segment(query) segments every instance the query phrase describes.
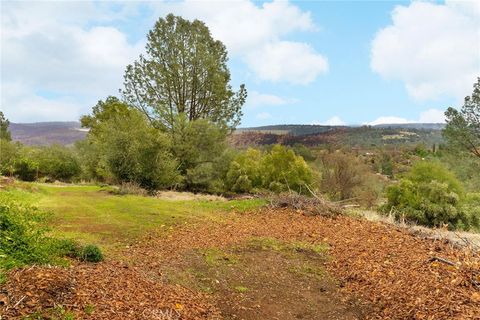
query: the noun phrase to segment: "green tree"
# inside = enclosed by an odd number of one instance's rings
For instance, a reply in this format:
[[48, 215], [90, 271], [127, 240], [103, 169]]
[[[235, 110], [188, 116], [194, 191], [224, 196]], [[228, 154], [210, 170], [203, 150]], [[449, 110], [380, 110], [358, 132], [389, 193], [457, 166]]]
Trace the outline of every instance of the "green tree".
[[11, 134], [9, 130], [9, 126], [10, 124], [9, 120], [5, 118], [4, 114], [0, 110], [0, 139], [5, 139], [3, 140], [11, 141]]
[[171, 153], [171, 140], [167, 135], [152, 127], [142, 113], [112, 98], [97, 104], [96, 114], [82, 119], [88, 119], [91, 130], [88, 135], [87, 139], [90, 146], [79, 144], [82, 149], [90, 151], [94, 153], [88, 157], [89, 161], [96, 161], [101, 171], [101, 176], [113, 178], [117, 182], [134, 182], [147, 189], [154, 189], [171, 186], [178, 182], [177, 163]]
[[104, 101], [100, 100], [92, 109], [92, 114], [83, 116], [80, 119], [82, 127], [89, 128], [91, 134], [95, 135], [97, 130], [100, 125], [115, 117], [124, 116], [128, 115], [129, 111], [129, 105], [126, 103], [113, 96], [108, 96]]
[[160, 18], [147, 36], [146, 55], [142, 55], [131, 65], [127, 66], [124, 78], [124, 88], [122, 92], [126, 101], [144, 113], [155, 127], [169, 131], [173, 129], [178, 114], [185, 114], [188, 121], [207, 119], [213, 123], [234, 128], [239, 124], [242, 113], [241, 108], [246, 98], [246, 89], [242, 84], [238, 92], [234, 92], [230, 84], [230, 73], [227, 66], [227, 52], [225, 46], [219, 41], [213, 39], [207, 26], [199, 20], [189, 21], [177, 16], [170, 14], [165, 18]]
[[474, 89], [472, 95], [465, 98], [464, 103], [460, 111], [450, 107], [445, 113], [447, 120], [447, 125], [443, 132], [444, 137], [448, 140], [451, 145], [466, 150], [475, 156], [480, 158], [480, 76], [474, 85]]

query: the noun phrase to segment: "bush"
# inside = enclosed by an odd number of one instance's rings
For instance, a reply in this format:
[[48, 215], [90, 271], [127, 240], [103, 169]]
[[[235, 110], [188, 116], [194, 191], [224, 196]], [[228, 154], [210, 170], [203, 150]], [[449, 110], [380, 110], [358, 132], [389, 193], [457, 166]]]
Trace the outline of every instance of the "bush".
[[353, 199], [369, 208], [374, 205], [383, 188], [377, 176], [372, 173], [370, 168], [353, 155], [341, 152], [334, 152], [321, 155], [320, 160], [321, 161], [320, 168], [322, 174], [320, 190], [325, 194], [329, 195], [330, 199], [337, 201]]
[[52, 244], [52, 240], [44, 236], [46, 231], [44, 224], [45, 214], [30, 206], [20, 204], [2, 195], [0, 198], [0, 258], [0, 268], [8, 269], [12, 267], [33, 263], [48, 263], [50, 260], [50, 251]]
[[14, 168], [15, 175], [20, 179], [24, 181], [34, 181], [37, 177], [38, 172], [39, 168], [38, 162], [26, 157], [23, 157], [15, 161]]
[[313, 181], [313, 173], [302, 157], [296, 155], [292, 150], [280, 145], [275, 145], [270, 152], [263, 153], [254, 149], [250, 149], [238, 155], [231, 163], [226, 178], [228, 189], [234, 192], [251, 192], [255, 189], [267, 189], [276, 192], [280, 192], [292, 190], [300, 193], [307, 192], [305, 185], [310, 185]]
[[94, 262], [94, 263], [98, 262], [103, 261], [103, 255], [100, 249], [95, 245], [86, 245], [81, 251], [79, 258], [84, 261], [89, 262]]
[[19, 144], [13, 143], [9, 141], [4, 139], [0, 139], [0, 154], [1, 152], [0, 161], [0, 174], [5, 175], [10, 175], [10, 176], [14, 174], [14, 164], [16, 159], [18, 158]]
[[451, 172], [437, 163], [425, 162], [421, 162], [414, 166], [404, 179], [387, 189], [387, 197], [388, 201], [384, 210], [392, 212], [397, 220], [403, 219], [431, 227], [440, 227], [447, 224], [451, 229], [468, 229], [478, 225], [474, 215], [473, 216], [465, 212], [462, 203], [464, 195], [463, 189], [460, 183]]
[[226, 176], [226, 182], [229, 190], [239, 193], [246, 193], [251, 192], [253, 188], [260, 188], [262, 185], [261, 169], [262, 155], [261, 151], [250, 148], [243, 152], [238, 154], [230, 164], [230, 167]]
[[313, 174], [310, 168], [301, 156], [296, 156], [294, 152], [281, 145], [275, 145], [270, 152], [266, 153], [263, 158], [261, 163], [262, 181], [263, 187], [278, 192], [292, 190], [301, 193], [307, 191], [304, 185], [310, 185], [313, 181]]
[[95, 144], [100, 156], [98, 163], [104, 164], [111, 176], [115, 178], [116, 182], [133, 182], [138, 184], [142, 187], [150, 190], [175, 185], [178, 181], [179, 176], [177, 170], [178, 164], [169, 151], [171, 141], [166, 135], [151, 127], [142, 114], [135, 110], [129, 110], [127, 114], [115, 116], [97, 126], [95, 136], [89, 136], [90, 143]]
[[39, 176], [47, 177], [54, 181], [57, 180], [68, 182], [80, 175], [81, 171], [80, 163], [75, 154], [71, 149], [58, 145], [52, 145], [54, 146], [44, 147], [38, 150], [37, 160], [39, 165]]

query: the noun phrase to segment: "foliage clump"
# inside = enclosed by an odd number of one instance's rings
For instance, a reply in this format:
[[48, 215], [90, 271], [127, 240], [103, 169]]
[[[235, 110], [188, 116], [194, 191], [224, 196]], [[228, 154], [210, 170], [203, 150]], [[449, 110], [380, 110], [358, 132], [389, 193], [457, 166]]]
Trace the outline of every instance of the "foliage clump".
[[249, 149], [235, 157], [231, 163], [226, 178], [227, 184], [230, 190], [234, 192], [251, 192], [255, 190], [262, 189], [270, 190], [276, 192], [295, 191], [301, 193], [308, 193], [306, 185], [311, 185], [313, 181], [313, 172], [303, 158], [296, 155], [292, 150], [280, 145], [276, 145], [268, 152], [263, 152], [253, 149]]
[[353, 200], [367, 207], [372, 207], [376, 202], [382, 191], [383, 186], [377, 177], [371, 171], [368, 166], [363, 163], [354, 155], [338, 151], [327, 153], [321, 154], [319, 158], [319, 170], [321, 171], [320, 190], [328, 196], [332, 201], [346, 201]]
[[101, 251], [98, 247], [98, 246], [90, 244], [91, 245], [86, 245], [81, 251], [79, 257], [82, 260], [88, 262], [99, 262], [104, 260], [103, 255]]
[[452, 229], [456, 228], [463, 229], [467, 229], [478, 226], [478, 216], [469, 212], [465, 211], [463, 205], [465, 197], [465, 193], [461, 184], [454, 175], [439, 163], [429, 162], [418, 162], [411, 170], [399, 183], [391, 186], [387, 189], [387, 197], [388, 201], [385, 206], [385, 210], [392, 213], [397, 220], [405, 219], [405, 220], [431, 227], [441, 227], [445, 225]]
[[96, 262], [101, 260], [102, 255], [97, 247], [87, 246], [83, 248], [78, 244], [71, 240], [58, 239], [48, 236], [49, 229], [46, 226], [48, 215], [34, 207], [16, 200], [10, 197], [6, 193], [0, 195], [0, 273], [11, 268], [32, 264], [61, 264], [65, 263], [62, 257], [80, 258], [83, 260]]

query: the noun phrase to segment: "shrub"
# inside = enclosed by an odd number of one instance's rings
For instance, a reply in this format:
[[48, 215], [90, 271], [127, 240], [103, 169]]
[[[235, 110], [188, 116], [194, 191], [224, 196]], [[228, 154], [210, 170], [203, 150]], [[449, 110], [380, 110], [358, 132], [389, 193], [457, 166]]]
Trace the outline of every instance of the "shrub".
[[14, 165], [15, 161], [18, 157], [18, 153], [19, 145], [11, 142], [5, 139], [0, 139], [0, 154], [1, 152], [0, 161], [0, 174], [5, 175], [13, 175], [14, 171]]
[[238, 154], [230, 164], [230, 167], [227, 173], [226, 178], [228, 189], [234, 192], [245, 193], [251, 192], [253, 188], [258, 188], [262, 186], [261, 165], [262, 159], [262, 155], [261, 151], [250, 148], [243, 152]]
[[39, 176], [48, 177], [53, 181], [58, 180], [67, 182], [78, 176], [81, 172], [80, 164], [74, 152], [69, 148], [58, 145], [52, 145], [54, 146], [44, 147], [38, 150], [37, 158], [39, 169]]
[[30, 206], [20, 204], [2, 195], [0, 198], [0, 258], [0, 268], [9, 268], [31, 263], [46, 263], [50, 261], [49, 253], [52, 242], [49, 238], [45, 237], [46, 230], [44, 224], [45, 214]]
[[295, 153], [296, 155], [300, 156], [306, 161], [312, 161], [316, 159], [316, 157], [311, 148], [309, 148], [306, 146], [300, 143], [295, 143], [292, 147], [292, 149]]
[[447, 224], [450, 228], [467, 229], [479, 225], [474, 216], [467, 214], [462, 205], [464, 193], [460, 183], [450, 171], [436, 163], [426, 162], [422, 162], [415, 165], [407, 175], [398, 183], [387, 188], [387, 197], [388, 201], [385, 206], [385, 210], [392, 212], [397, 220], [401, 219], [432, 227], [440, 227]]
[[103, 255], [100, 249], [95, 245], [86, 245], [81, 251], [79, 258], [84, 261], [89, 262], [94, 262], [94, 263], [98, 262], [103, 261]]
[[320, 189], [332, 199], [337, 201], [350, 199], [354, 199], [368, 206], [372, 206], [376, 201], [382, 189], [382, 185], [379, 182], [377, 177], [371, 172], [369, 167], [363, 163], [353, 155], [341, 152], [324, 153], [320, 158], [321, 164], [320, 164], [322, 176]]
[[23, 157], [15, 161], [14, 168], [15, 175], [20, 179], [24, 181], [34, 181], [36, 178], [38, 173], [39, 167], [38, 162], [26, 157]]
[[93, 144], [100, 157], [98, 163], [105, 166], [109, 173], [104, 175], [111, 175], [118, 182], [133, 182], [148, 190], [171, 186], [178, 182], [177, 162], [169, 151], [171, 141], [166, 135], [151, 127], [143, 115], [135, 110], [129, 110], [128, 113], [115, 116], [100, 124], [95, 129], [95, 135], [90, 135], [88, 139]]
[[292, 190], [302, 193], [306, 191], [305, 185], [310, 185], [313, 181], [313, 174], [310, 168], [301, 156], [296, 156], [292, 150], [280, 145], [275, 145], [270, 152], [266, 153], [263, 158], [261, 164], [262, 181], [263, 187], [271, 190], [277, 192]]
[[270, 152], [263, 153], [259, 150], [251, 149], [239, 154], [231, 163], [226, 176], [227, 185], [229, 189], [234, 192], [252, 192], [255, 188], [259, 189], [261, 188], [270, 190], [275, 192], [279, 192], [291, 190], [299, 192], [307, 192], [305, 185], [310, 185], [313, 181], [313, 173], [302, 157], [296, 155], [292, 150], [280, 145], [275, 145]]

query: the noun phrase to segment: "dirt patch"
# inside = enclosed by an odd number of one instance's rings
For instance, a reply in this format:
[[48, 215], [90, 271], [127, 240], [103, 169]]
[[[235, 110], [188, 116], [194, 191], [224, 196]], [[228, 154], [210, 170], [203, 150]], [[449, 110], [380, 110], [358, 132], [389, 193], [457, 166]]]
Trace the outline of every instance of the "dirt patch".
[[270, 238], [251, 240], [245, 245], [223, 251], [218, 249], [197, 250], [186, 253], [173, 269], [170, 263], [167, 272], [169, 281], [210, 293], [225, 319], [243, 319], [247, 320], [262, 319], [323, 319], [327, 320], [340, 319], [363, 319], [363, 309], [353, 303], [341, 300], [335, 280], [329, 277], [324, 266], [327, 259], [326, 252], [304, 244], [284, 244]]

